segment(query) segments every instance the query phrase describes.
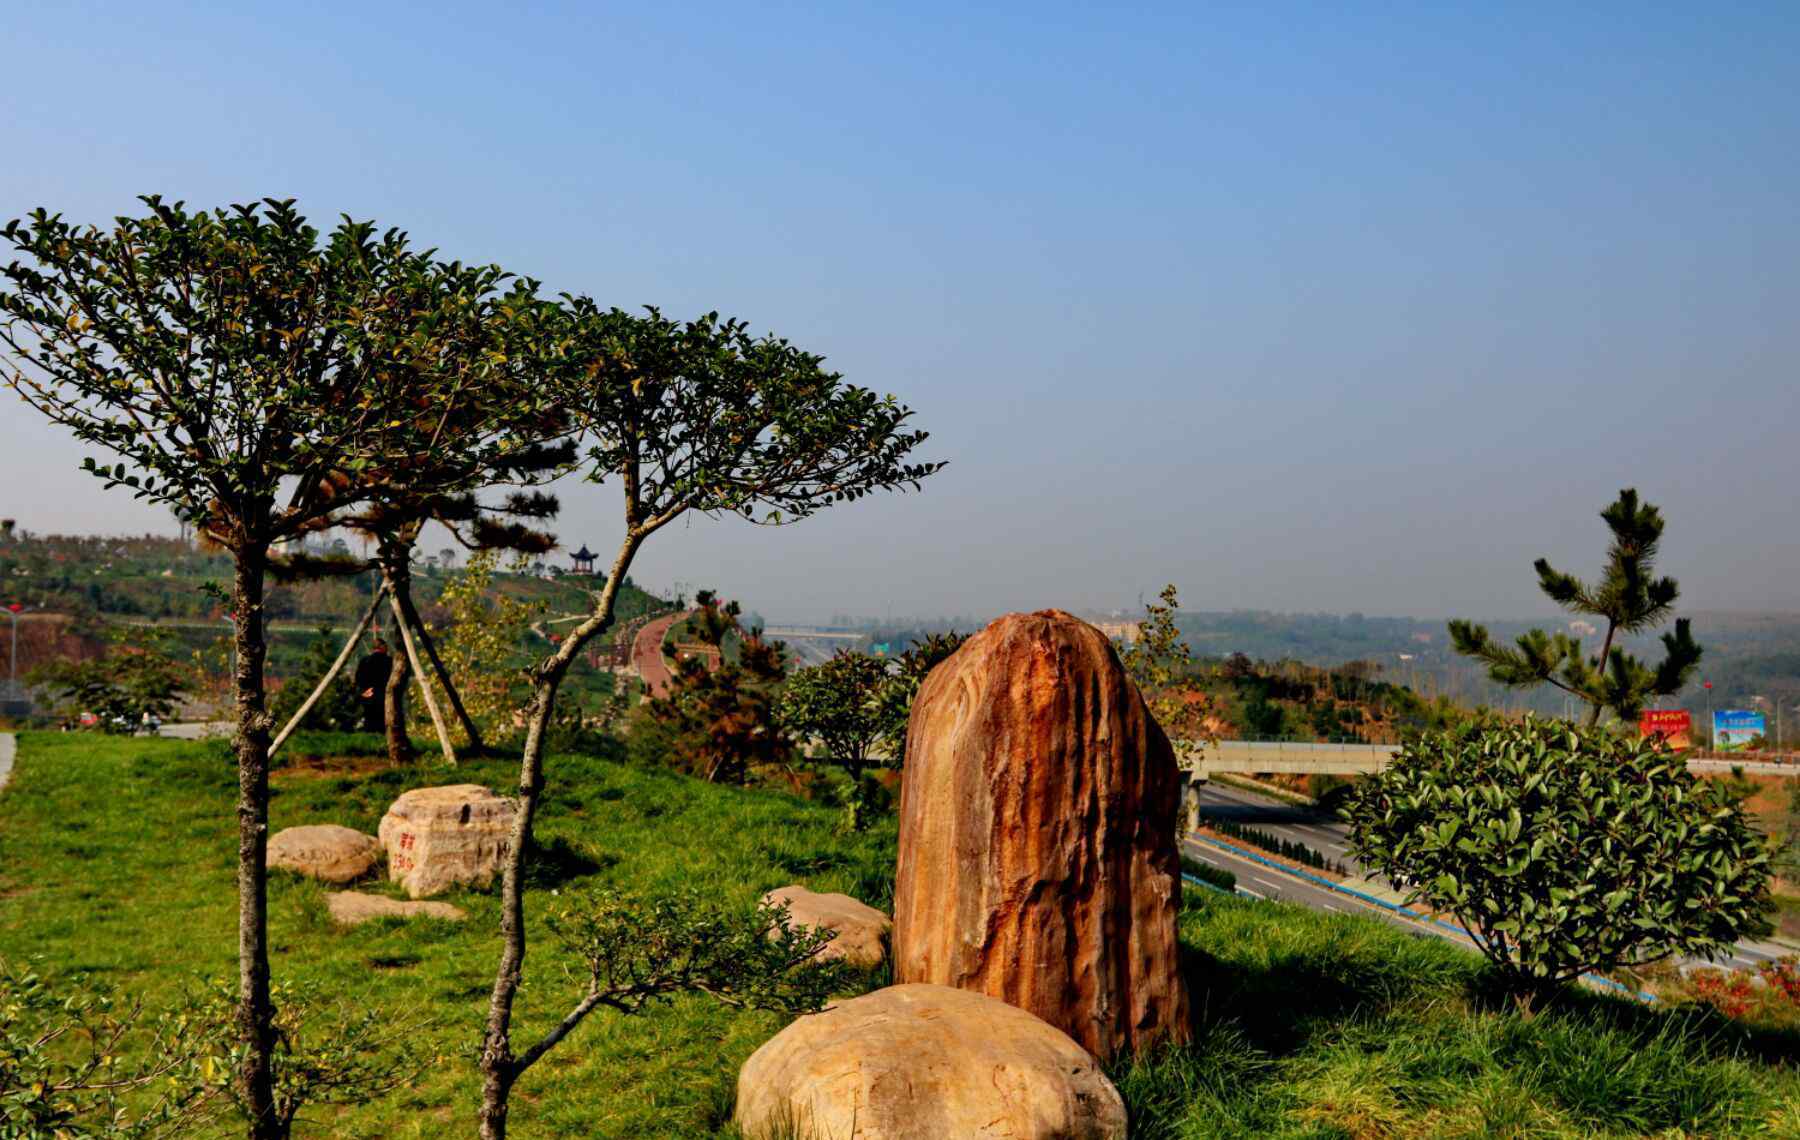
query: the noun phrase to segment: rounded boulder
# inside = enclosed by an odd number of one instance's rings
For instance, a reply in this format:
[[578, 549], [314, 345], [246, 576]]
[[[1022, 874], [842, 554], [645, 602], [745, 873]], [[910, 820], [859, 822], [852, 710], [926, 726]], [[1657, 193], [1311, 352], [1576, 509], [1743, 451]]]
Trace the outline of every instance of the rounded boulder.
[[1128, 1134], [1123, 1101], [1092, 1055], [1063, 1032], [1019, 1008], [979, 993], [927, 983], [889, 987], [798, 1019], [753, 1053], [739, 1074], [735, 1120], [748, 1140], [941, 1140], [948, 1137], [999, 1140], [1120, 1140]]
[[815, 955], [819, 961], [842, 959], [857, 967], [871, 968], [880, 964], [885, 958], [884, 939], [891, 925], [889, 917], [881, 911], [845, 894], [814, 892], [800, 885], [790, 885], [767, 892], [762, 898], [763, 903], [773, 906], [787, 905], [790, 928], [824, 929], [833, 932], [833, 938]]
[[271, 869], [282, 868], [333, 884], [349, 883], [368, 874], [375, 866], [382, 847], [376, 838], [350, 828], [337, 825], [307, 825], [287, 828], [274, 834], [267, 843], [266, 864]]

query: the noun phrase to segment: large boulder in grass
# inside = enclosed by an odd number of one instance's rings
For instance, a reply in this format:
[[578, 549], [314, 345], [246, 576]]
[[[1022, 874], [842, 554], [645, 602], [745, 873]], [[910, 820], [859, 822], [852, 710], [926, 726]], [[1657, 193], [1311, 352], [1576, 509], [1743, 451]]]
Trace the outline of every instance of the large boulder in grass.
[[484, 886], [500, 874], [510, 843], [515, 808], [512, 801], [481, 785], [465, 784], [414, 789], [399, 796], [378, 825], [380, 840], [387, 853], [390, 879], [401, 882], [412, 899], [433, 895], [458, 886]]
[[962, 1138], [1021, 1140], [1120, 1140], [1128, 1134], [1123, 1101], [1094, 1058], [1062, 1032], [1019, 1008], [981, 994], [934, 985], [899, 985], [843, 1002], [820, 1013], [801, 1017], [754, 1052], [739, 1073], [735, 1119], [747, 1140], [944, 1140]]
[[340, 925], [353, 926], [378, 918], [391, 917], [407, 918], [424, 917], [452, 921], [462, 921], [467, 915], [462, 909], [447, 903], [427, 901], [405, 901], [358, 892], [335, 892], [327, 897], [328, 910], [332, 919]]
[[816, 893], [800, 885], [790, 885], [767, 892], [761, 899], [764, 904], [776, 906], [785, 904], [788, 908], [790, 928], [828, 929], [834, 936], [816, 955], [817, 960], [843, 959], [858, 967], [871, 968], [880, 964], [885, 957], [884, 938], [892, 924], [886, 914], [850, 896], [839, 893]]
[[340, 825], [306, 825], [283, 829], [270, 837], [266, 850], [266, 866], [272, 869], [282, 868], [333, 884], [349, 883], [366, 875], [373, 869], [381, 852], [381, 845], [376, 837]]
[[1160, 1041], [1188, 1038], [1188, 1000], [1179, 967], [1176, 928], [1180, 883], [1176, 827], [1181, 782], [1172, 748], [1103, 633], [1066, 613], [1053, 610], [1002, 617], [968, 641], [925, 679], [911, 712], [903, 770], [893, 940], [895, 982], [944, 984], [1000, 998], [1045, 1020], [1103, 1059]]

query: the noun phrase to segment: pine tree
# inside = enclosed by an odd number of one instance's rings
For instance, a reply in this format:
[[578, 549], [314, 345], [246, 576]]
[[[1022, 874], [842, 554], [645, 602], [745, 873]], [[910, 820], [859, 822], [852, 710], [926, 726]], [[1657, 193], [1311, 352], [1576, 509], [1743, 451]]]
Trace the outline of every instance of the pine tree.
[[1491, 680], [1514, 688], [1549, 684], [1589, 704], [1588, 724], [1592, 726], [1609, 709], [1623, 720], [1634, 720], [1650, 698], [1676, 694], [1693, 674], [1703, 649], [1692, 639], [1689, 619], [1677, 619], [1672, 633], [1663, 633], [1664, 658], [1652, 668], [1614, 644], [1620, 634], [1638, 633], [1661, 625], [1671, 613], [1680, 591], [1674, 578], [1652, 576], [1665, 521], [1656, 506], [1639, 500], [1636, 490], [1628, 487], [1601, 514], [1613, 536], [1602, 578], [1591, 584], [1553, 568], [1545, 558], [1534, 564], [1542, 591], [1567, 611], [1605, 620], [1605, 634], [1597, 657], [1584, 654], [1579, 638], [1534, 628], [1518, 638], [1514, 649], [1494, 644], [1486, 627], [1469, 621], [1451, 620], [1448, 629], [1456, 652], [1486, 662]]

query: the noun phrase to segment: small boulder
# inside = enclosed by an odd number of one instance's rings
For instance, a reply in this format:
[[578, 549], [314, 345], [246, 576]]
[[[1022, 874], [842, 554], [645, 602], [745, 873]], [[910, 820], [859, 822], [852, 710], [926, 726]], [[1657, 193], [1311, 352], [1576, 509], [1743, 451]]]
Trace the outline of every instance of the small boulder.
[[823, 928], [834, 932], [834, 936], [816, 956], [817, 960], [843, 959], [855, 966], [869, 968], [879, 965], [885, 957], [884, 936], [892, 924], [886, 914], [850, 896], [839, 893], [815, 893], [800, 885], [790, 885], [767, 892], [761, 899], [767, 905], [788, 905], [791, 928]]
[[1123, 1101], [1094, 1058], [1066, 1034], [1031, 1014], [985, 994], [930, 984], [892, 986], [798, 1019], [752, 1054], [739, 1074], [735, 1120], [747, 1139], [941, 1140], [949, 1137], [1018, 1140], [1123, 1140], [1128, 1131]]
[[509, 846], [515, 808], [513, 802], [482, 785], [466, 784], [413, 789], [399, 796], [378, 825], [381, 844], [387, 851], [390, 879], [401, 882], [412, 898], [437, 894], [458, 885], [484, 886], [500, 873]]
[[380, 896], [356, 892], [335, 892], [327, 897], [328, 910], [333, 920], [341, 925], [354, 926], [373, 919], [385, 917], [427, 917], [460, 922], [467, 916], [462, 909], [447, 903], [424, 901], [402, 901]]
[[376, 838], [350, 828], [337, 825], [304, 825], [285, 829], [274, 834], [268, 841], [266, 852], [266, 867], [283, 868], [333, 884], [349, 883], [366, 875], [374, 868], [382, 847]]

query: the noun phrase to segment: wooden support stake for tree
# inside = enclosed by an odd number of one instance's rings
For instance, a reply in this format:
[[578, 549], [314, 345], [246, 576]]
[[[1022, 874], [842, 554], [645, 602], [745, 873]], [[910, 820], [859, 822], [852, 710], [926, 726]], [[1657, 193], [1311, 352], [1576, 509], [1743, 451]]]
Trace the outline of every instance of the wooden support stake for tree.
[[358, 643], [373, 621], [388, 587], [385, 579], [377, 588], [369, 606], [331, 666], [303, 704], [272, 742], [269, 752], [271, 758], [285, 741], [299, 726], [341, 671]]
[[445, 760], [450, 766], [456, 766], [458, 762], [449, 734], [448, 729], [431, 688], [429, 678], [421, 668], [410, 626], [395, 594], [390, 594], [389, 600], [409, 665], [418, 682], [422, 695], [438, 736]]
[[412, 601], [409, 586], [403, 592], [397, 591], [396, 596], [408, 623], [416, 634], [453, 710], [469, 739], [470, 747], [479, 753], [485, 746], [478, 729], [464, 705], [449, 672], [442, 662], [432, 639]]

